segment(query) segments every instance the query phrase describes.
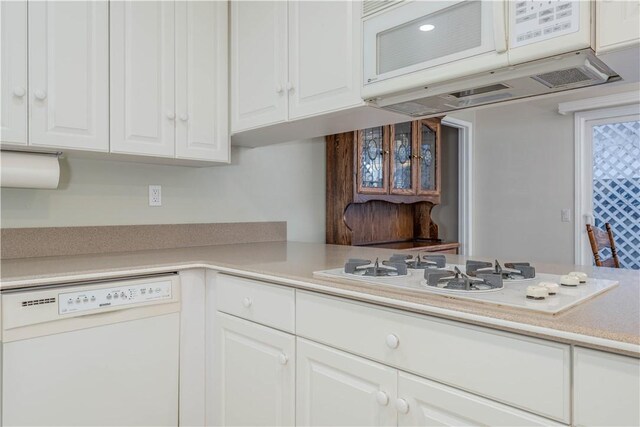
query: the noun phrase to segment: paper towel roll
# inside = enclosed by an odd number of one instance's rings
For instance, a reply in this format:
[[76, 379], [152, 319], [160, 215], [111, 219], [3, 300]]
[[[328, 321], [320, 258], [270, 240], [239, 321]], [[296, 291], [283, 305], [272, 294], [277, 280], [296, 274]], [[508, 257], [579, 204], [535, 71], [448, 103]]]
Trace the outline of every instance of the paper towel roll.
[[55, 189], [58, 187], [60, 172], [58, 157], [56, 155], [16, 152], [2, 151], [0, 154], [0, 187]]

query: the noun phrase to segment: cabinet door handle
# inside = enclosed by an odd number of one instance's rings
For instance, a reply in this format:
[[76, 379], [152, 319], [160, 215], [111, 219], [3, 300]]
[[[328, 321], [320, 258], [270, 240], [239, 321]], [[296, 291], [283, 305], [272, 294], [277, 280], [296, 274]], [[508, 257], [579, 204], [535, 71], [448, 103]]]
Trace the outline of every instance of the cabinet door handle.
[[286, 87], [287, 91], [292, 91], [294, 88], [293, 84], [291, 82], [287, 82]]
[[21, 98], [25, 96], [26, 92], [24, 88], [20, 86], [16, 86], [13, 90], [13, 95], [16, 97]]
[[405, 414], [409, 412], [409, 405], [406, 400], [400, 398], [396, 400], [396, 410], [401, 413]]
[[46, 92], [43, 90], [36, 90], [34, 93], [35, 98], [39, 100], [43, 100], [46, 99]]
[[242, 302], [243, 306], [246, 308], [250, 308], [252, 304], [252, 302], [251, 298], [247, 297], [245, 297]]
[[174, 120], [175, 118], [175, 113], [173, 112], [167, 112], [166, 115], [169, 120]]
[[283, 88], [282, 86], [278, 84], [277, 86], [276, 84], [276, 93], [281, 93], [283, 92]]
[[387, 342], [386, 343], [389, 348], [394, 349], [398, 348], [399, 344], [399, 339], [396, 335], [392, 334], [388, 334], [385, 340]]
[[387, 394], [385, 392], [381, 391], [377, 391], [376, 394], [376, 400], [379, 405], [383, 406], [387, 406], [389, 402], [389, 398]]
[[184, 113], [186, 114], [181, 114], [179, 118], [180, 118], [181, 121], [188, 121], [189, 117], [188, 114]]
[[284, 353], [280, 353], [278, 357], [278, 362], [282, 365], [286, 365], [288, 362], [288, 356]]

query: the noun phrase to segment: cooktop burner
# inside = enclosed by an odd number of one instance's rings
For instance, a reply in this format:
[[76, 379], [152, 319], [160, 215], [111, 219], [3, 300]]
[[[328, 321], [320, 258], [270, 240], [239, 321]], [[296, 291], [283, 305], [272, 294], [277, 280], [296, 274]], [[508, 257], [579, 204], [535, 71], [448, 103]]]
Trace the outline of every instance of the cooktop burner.
[[484, 292], [501, 290], [503, 287], [503, 281], [500, 275], [479, 273], [476, 277], [471, 277], [461, 272], [458, 267], [454, 267], [454, 270], [434, 271], [425, 270], [424, 275], [427, 286], [450, 291], [471, 292]]
[[415, 258], [411, 255], [407, 254], [393, 254], [390, 259], [391, 262], [402, 262], [406, 263], [407, 267], [411, 269], [440, 269], [446, 267], [446, 259], [444, 255], [440, 255], [426, 254], [422, 255], [418, 254]]
[[536, 278], [535, 268], [526, 262], [519, 262], [505, 263], [504, 267], [501, 266], [498, 260], [495, 260], [495, 265], [490, 262], [467, 260], [465, 268], [466, 274], [473, 277], [489, 275], [499, 276], [504, 280], [524, 280]]
[[407, 275], [407, 265], [402, 261], [395, 260], [382, 261], [382, 267], [377, 258], [372, 266], [370, 260], [358, 259], [349, 259], [345, 265], [344, 270], [345, 273], [358, 276], [377, 277], [391, 277]]

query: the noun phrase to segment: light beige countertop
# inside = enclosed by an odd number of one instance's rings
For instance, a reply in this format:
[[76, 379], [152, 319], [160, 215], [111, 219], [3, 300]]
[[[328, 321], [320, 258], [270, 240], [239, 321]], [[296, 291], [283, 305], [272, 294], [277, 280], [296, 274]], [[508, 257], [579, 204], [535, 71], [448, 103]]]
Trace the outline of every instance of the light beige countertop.
[[[343, 266], [346, 258], [386, 258], [395, 251], [385, 249], [289, 242], [269, 242], [265, 243], [251, 243], [88, 255], [12, 259], [0, 261], [0, 289], [7, 290], [33, 286], [182, 270], [188, 268], [205, 268], [368, 302], [418, 313], [422, 313], [529, 335], [640, 357], [640, 271], [611, 269], [569, 265], [535, 264], [537, 272], [563, 274], [576, 270], [584, 271], [591, 277], [617, 280], [619, 285], [594, 298], [558, 314], [554, 315], [526, 311], [484, 303], [461, 300], [441, 295], [400, 289], [347, 280], [326, 280], [313, 277], [313, 272]], [[465, 257], [447, 254], [447, 262], [464, 263]]]

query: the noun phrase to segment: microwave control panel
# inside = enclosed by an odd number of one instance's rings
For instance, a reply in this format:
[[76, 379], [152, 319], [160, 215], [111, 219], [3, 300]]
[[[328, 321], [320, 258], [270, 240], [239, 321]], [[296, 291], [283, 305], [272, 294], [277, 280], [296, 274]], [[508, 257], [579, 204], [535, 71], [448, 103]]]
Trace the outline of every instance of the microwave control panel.
[[[509, 9], [510, 47], [519, 47], [579, 31], [580, 21], [580, 1], [563, 1], [559, 0], [537, 1], [509, 1]], [[587, 3], [584, 7], [590, 7]]]
[[167, 280], [120, 286], [91, 290], [64, 293], [58, 294], [58, 311], [60, 315], [75, 313], [92, 310], [102, 309], [167, 299], [171, 299], [172, 295], [172, 282]]

